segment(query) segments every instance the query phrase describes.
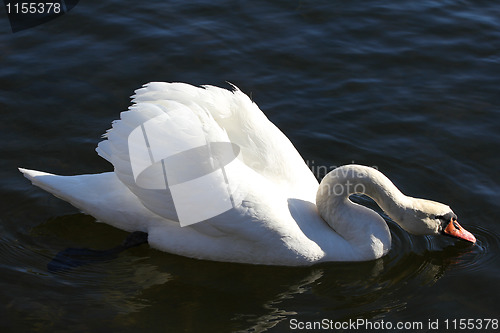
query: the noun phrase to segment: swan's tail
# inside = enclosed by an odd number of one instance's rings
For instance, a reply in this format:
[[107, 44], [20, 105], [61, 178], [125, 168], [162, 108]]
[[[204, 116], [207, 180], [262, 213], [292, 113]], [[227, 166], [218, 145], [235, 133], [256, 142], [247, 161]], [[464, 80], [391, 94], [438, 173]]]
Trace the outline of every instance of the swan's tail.
[[71, 176], [64, 176], [56, 175], [44, 172], [19, 168], [20, 172], [35, 185], [59, 198], [70, 203], [83, 212], [93, 216], [100, 221], [105, 221], [109, 224], [126, 231], [147, 231], [146, 226], [139, 224], [142, 220], [136, 216], [136, 214], [151, 215], [152, 213], [148, 211], [141, 205], [136, 197], [121, 183], [113, 172]]
[[66, 201], [70, 202], [75, 199], [70, 195], [71, 191], [68, 191], [69, 187], [69, 182], [61, 178], [70, 178], [39, 171], [26, 169], [22, 168], [18, 168], [21, 173], [28, 179], [32, 182], [32, 184], [41, 188], [59, 198]]
[[24, 168], [18, 168], [19, 171], [28, 179], [32, 182], [32, 184], [37, 186], [57, 196], [58, 193], [62, 190], [57, 188], [59, 187], [54, 185], [54, 181], [58, 176], [48, 173], [40, 171], [26, 169]]
[[[98, 189], [94, 186], [98, 184], [98, 178], [102, 181], [105, 174], [69, 176], [64, 176], [56, 175], [40, 171], [19, 168], [19, 171], [22, 172], [25, 177], [31, 181], [33, 185], [37, 186], [59, 198], [70, 203], [83, 211], [87, 211], [86, 206], [93, 201], [96, 201], [96, 198], [92, 199], [92, 196], [97, 194]], [[101, 184], [100, 188], [104, 188]]]

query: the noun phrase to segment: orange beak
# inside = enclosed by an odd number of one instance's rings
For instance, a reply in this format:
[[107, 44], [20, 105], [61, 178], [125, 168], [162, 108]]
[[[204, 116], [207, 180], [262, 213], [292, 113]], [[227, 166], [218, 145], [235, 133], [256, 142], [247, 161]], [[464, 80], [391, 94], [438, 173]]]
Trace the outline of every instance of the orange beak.
[[459, 224], [456, 220], [452, 219], [448, 224], [444, 231], [445, 234], [461, 239], [474, 243], [476, 242], [476, 239], [474, 235], [466, 230], [461, 226]]

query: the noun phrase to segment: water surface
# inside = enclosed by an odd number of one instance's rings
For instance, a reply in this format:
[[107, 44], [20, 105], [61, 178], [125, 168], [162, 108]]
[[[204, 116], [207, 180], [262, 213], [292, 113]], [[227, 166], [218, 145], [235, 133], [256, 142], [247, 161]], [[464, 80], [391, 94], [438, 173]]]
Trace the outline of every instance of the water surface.
[[[190, 1], [106, 2], [84, 0], [64, 16], [43, 25], [13, 34], [4, 13], [0, 14], [0, 148], [1, 158], [0, 207], [0, 326], [3, 331], [124, 331], [176, 332], [207, 331], [290, 331], [292, 322], [367, 320], [373, 322], [421, 322], [426, 330], [429, 320], [477, 319], [500, 318], [497, 305], [500, 273], [499, 175], [500, 127], [500, 5], [492, 1], [319, 1]], [[410, 236], [388, 220], [393, 238], [392, 251], [383, 259], [361, 263], [331, 263], [305, 268], [268, 267], [200, 261], [167, 254], [142, 246], [123, 253], [116, 259], [84, 266], [66, 272], [50, 273], [46, 266], [57, 252], [67, 247], [109, 248], [119, 243], [128, 234], [100, 223], [28, 183], [16, 170], [19, 166], [68, 175], [109, 171], [112, 167], [93, 152], [102, 135], [127, 107], [133, 90], [150, 81], [176, 81], [229, 87], [227, 81], [239, 86], [291, 140], [320, 179], [325, 168], [353, 162], [377, 167], [407, 194], [445, 202], [458, 214], [461, 224], [478, 237], [475, 247], [450, 238]]]

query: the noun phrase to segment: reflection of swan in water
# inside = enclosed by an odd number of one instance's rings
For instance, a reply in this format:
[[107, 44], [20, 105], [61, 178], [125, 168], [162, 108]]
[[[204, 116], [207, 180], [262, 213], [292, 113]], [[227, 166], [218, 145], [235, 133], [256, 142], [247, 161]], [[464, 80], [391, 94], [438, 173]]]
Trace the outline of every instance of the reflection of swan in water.
[[[67, 177], [20, 169], [32, 182], [100, 220], [121, 229], [148, 233], [148, 244], [157, 249], [194, 258], [245, 263], [287, 265], [306, 265], [327, 261], [359, 261], [379, 258], [389, 251], [391, 244], [390, 232], [384, 220], [372, 210], [352, 202], [348, 196], [359, 192], [372, 197], [383, 210], [406, 231], [419, 235], [447, 234], [474, 242], [476, 238], [457, 223], [456, 216], [448, 206], [436, 202], [408, 197], [401, 193], [386, 176], [374, 169], [357, 165], [344, 166], [331, 171], [319, 184], [291, 143], [264, 115], [254, 103], [238, 89], [232, 92], [211, 86], [200, 88], [178, 83], [151, 83], [137, 91], [130, 111], [122, 113], [97, 149], [98, 153], [114, 165], [114, 172]], [[173, 186], [168, 193], [160, 187], [170, 185], [168, 177], [172, 172], [163, 156], [155, 156], [156, 152], [179, 151], [178, 147], [192, 147], [193, 142], [207, 142], [209, 149], [215, 150], [214, 143], [229, 142], [236, 148], [234, 159], [225, 157], [222, 164], [215, 156], [199, 154], [177, 159], [175, 188], [190, 205], [177, 205]], [[182, 217], [202, 216], [218, 202], [214, 197], [226, 190], [231, 200], [230, 208], [201, 222], [182, 227]], [[211, 172], [226, 163], [224, 171], [208, 186], [190, 187], [190, 193], [183, 187], [202, 165]], [[197, 173], [197, 180], [204, 178]]]
[[[469, 247], [465, 243], [452, 246], [452, 239], [448, 242], [434, 238], [412, 237], [389, 221], [394, 247], [383, 259], [358, 263], [327, 263], [309, 267], [281, 267], [231, 264], [193, 260], [181, 257], [168, 255], [142, 247], [121, 255], [117, 261], [91, 265], [77, 271], [55, 276], [64, 286], [58, 286], [56, 300], [65, 298], [67, 294], [82, 294], [81, 300], [77, 305], [98, 318], [104, 318], [104, 314], [114, 317], [115, 329], [141, 328], [141, 324], [152, 318], [161, 318], [163, 324], [171, 325], [175, 331], [200, 330], [218, 331], [222, 323], [231, 323], [231, 330], [238, 331], [258, 332], [273, 327], [278, 331], [288, 331], [291, 319], [318, 319], [316, 315], [308, 315], [312, 311], [323, 317], [337, 321], [343, 321], [350, 318], [386, 319], [406, 309], [414, 310], [423, 304], [422, 294], [429, 293], [429, 287], [456, 265], [454, 261], [462, 255], [469, 256], [468, 251], [476, 251], [477, 246]], [[60, 216], [36, 227], [37, 243], [42, 247], [57, 240], [79, 244], [94, 235], [91, 246], [99, 248], [108, 246], [107, 238], [114, 242], [122, 238], [123, 233], [102, 224], [89, 224], [93, 219], [80, 213], [69, 216]], [[448, 244], [445, 250], [436, 248], [444, 243]], [[486, 235], [479, 233], [479, 245]], [[61, 316], [71, 311], [65, 308]], [[190, 327], [198, 322], [200, 326]], [[64, 324], [62, 316], [59, 321]]]
[[[324, 326], [336, 331], [335, 326], [350, 321], [366, 320], [372, 322], [383, 320], [396, 322], [411, 312], [415, 318], [427, 320], [428, 312], [420, 313], [428, 305], [429, 295], [433, 293], [431, 287], [448, 271], [456, 269], [457, 257], [471, 255], [471, 247], [461, 246], [448, 246], [444, 251], [429, 251], [426, 247], [430, 246], [429, 242], [416, 240], [418, 242], [405, 247], [404, 253], [392, 250], [386, 257], [373, 261], [358, 263], [330, 263], [314, 267], [302, 280], [294, 284], [265, 303], [268, 313], [249, 319], [250, 328], [243, 330], [249, 332], [260, 332], [273, 327], [280, 331], [287, 331], [301, 323], [306, 322], [332, 326]], [[411, 241], [405, 232], [398, 228], [394, 233], [396, 243]], [[289, 275], [301, 276], [301, 273]], [[368, 330], [365, 326], [359, 330]], [[314, 315], [309, 314], [314, 310]]]

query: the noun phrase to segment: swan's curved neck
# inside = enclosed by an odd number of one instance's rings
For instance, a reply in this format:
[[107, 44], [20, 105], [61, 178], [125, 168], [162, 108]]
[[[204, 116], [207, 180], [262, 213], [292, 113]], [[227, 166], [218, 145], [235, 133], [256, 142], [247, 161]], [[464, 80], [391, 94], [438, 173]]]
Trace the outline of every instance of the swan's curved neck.
[[[377, 247], [384, 253], [377, 253], [372, 255], [377, 257], [386, 253], [390, 247], [390, 235], [387, 225], [380, 215], [372, 210], [352, 202], [348, 196], [357, 193], [365, 194], [370, 197], [395, 221], [400, 221], [405, 208], [409, 206], [411, 199], [400, 192], [397, 188], [389, 179], [376, 169], [359, 165], [347, 165], [335, 169], [325, 176], [318, 189], [316, 200], [319, 214], [334, 230], [353, 245], [360, 247], [366, 246]], [[373, 244], [375, 238], [380, 244]]]
[[399, 220], [397, 214], [406, 207], [411, 199], [403, 194], [388, 178], [376, 169], [359, 165], [347, 165], [335, 169], [325, 176], [318, 189], [317, 196], [317, 201], [318, 209], [326, 215], [330, 215], [328, 211], [335, 210], [339, 205], [343, 205], [350, 195], [357, 193], [364, 194], [372, 198], [393, 220]]

